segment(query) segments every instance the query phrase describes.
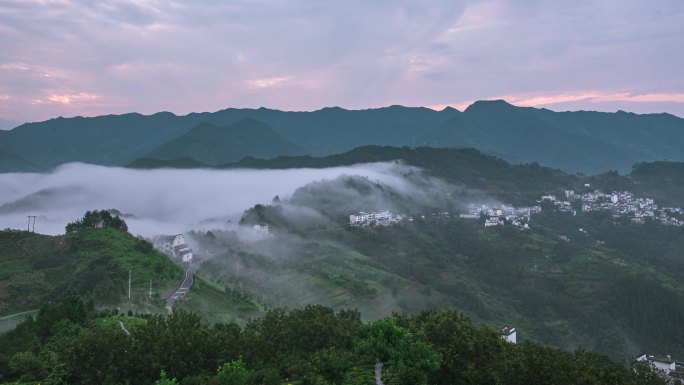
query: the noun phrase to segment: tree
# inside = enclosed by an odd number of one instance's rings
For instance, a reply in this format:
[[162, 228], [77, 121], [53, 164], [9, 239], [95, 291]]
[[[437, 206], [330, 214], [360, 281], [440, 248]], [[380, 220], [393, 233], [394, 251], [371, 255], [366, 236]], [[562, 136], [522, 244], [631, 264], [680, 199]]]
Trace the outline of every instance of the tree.
[[173, 313], [166, 318], [160, 315], [150, 317], [145, 324], [131, 331], [133, 340], [132, 352], [130, 356], [135, 358], [132, 369], [135, 374], [134, 382], [141, 383], [151, 382], [161, 370], [166, 370], [169, 375], [181, 379], [191, 375], [214, 372], [218, 348], [213, 338], [213, 333], [206, 323], [196, 314], [174, 309]]
[[88, 318], [88, 312], [92, 307], [92, 303], [86, 303], [80, 295], [73, 291], [68, 291], [61, 300], [62, 301], [52, 304], [48, 304], [42, 307], [36, 319], [37, 334], [44, 338], [54, 334], [55, 330], [53, 330], [54, 326], [59, 324], [62, 320], [68, 320], [78, 325], [84, 325]]
[[132, 340], [117, 326], [97, 324], [82, 330], [80, 334], [73, 340], [64, 358], [69, 375], [70, 383], [87, 383], [92, 384], [115, 383], [123, 382], [130, 374], [129, 353], [132, 348]]
[[155, 380], [154, 385], [174, 385], [178, 384], [178, 383], [175, 377], [170, 379], [167, 376], [166, 372], [163, 369], [160, 374], [160, 378], [156, 381]]
[[352, 358], [349, 352], [340, 350], [334, 347], [331, 347], [317, 352], [314, 356], [312, 362], [318, 374], [319, 374], [327, 381], [333, 384], [341, 385], [346, 373], [352, 365]]
[[24, 352], [20, 352], [13, 355], [9, 361], [9, 367], [11, 372], [22, 382], [40, 380], [45, 376], [46, 370], [41, 359], [32, 352], [28, 351]]
[[217, 375], [220, 385], [245, 385], [247, 380], [248, 372], [244, 364], [241, 359], [240, 359], [226, 363], [218, 369]]
[[397, 325], [397, 319], [393, 317], [376, 321], [367, 326], [355, 347], [357, 353], [368, 358], [371, 362], [388, 364], [389, 368], [396, 374], [402, 373], [406, 377], [417, 378], [421, 380], [415, 384], [426, 384], [429, 375], [441, 366], [441, 355], [434, 350], [432, 346], [427, 343], [418, 340], [406, 329]]

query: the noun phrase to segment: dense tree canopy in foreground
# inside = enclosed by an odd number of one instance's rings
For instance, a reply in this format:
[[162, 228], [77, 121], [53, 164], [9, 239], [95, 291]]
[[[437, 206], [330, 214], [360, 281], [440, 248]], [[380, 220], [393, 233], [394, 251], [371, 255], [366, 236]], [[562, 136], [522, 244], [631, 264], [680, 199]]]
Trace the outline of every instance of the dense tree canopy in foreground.
[[644, 366], [628, 367], [598, 354], [581, 351], [570, 353], [528, 341], [516, 345], [506, 342], [493, 329], [475, 326], [469, 319], [453, 311], [424, 311], [416, 315], [398, 315], [364, 324], [358, 312], [349, 310], [334, 311], [324, 306], [310, 306], [290, 311], [270, 310], [261, 318], [252, 320], [243, 328], [235, 324], [218, 324], [210, 326], [193, 313], [175, 311], [169, 316], [128, 317], [108, 312], [95, 313], [90, 305], [74, 293], [68, 293], [60, 302], [43, 307], [35, 320], [29, 319], [11, 332], [0, 335], [0, 381], [53, 384], [294, 384], [374, 384], [376, 370], [380, 371], [384, 384], [626, 384], [665, 384], [664, 380]]

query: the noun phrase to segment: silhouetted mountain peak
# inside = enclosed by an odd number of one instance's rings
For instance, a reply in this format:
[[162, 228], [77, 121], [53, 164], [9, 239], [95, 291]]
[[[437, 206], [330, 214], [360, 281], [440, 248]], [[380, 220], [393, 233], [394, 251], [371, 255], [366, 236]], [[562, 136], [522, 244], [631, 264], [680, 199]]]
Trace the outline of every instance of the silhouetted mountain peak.
[[489, 111], [510, 111], [519, 107], [517, 107], [501, 99], [495, 100], [480, 100], [475, 102], [469, 106], [463, 111], [466, 113], [470, 112]]
[[462, 112], [457, 109], [451, 106], [447, 106], [441, 110], [439, 111], [442, 112]]
[[325, 107], [317, 111], [335, 112], [341, 112], [346, 111], [345, 109], [338, 106], [333, 106], [329, 107]]

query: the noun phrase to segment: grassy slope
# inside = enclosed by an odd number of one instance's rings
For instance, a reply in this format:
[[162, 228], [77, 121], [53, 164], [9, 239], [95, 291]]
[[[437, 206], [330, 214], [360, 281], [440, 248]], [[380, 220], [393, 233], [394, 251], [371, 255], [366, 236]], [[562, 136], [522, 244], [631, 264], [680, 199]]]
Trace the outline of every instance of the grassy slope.
[[191, 311], [200, 314], [208, 323], [236, 323], [243, 325], [251, 318], [255, 318], [262, 313], [263, 307], [259, 304], [249, 299], [242, 295], [237, 291], [227, 289], [202, 277], [196, 277], [190, 291], [186, 297], [176, 303], [176, 307], [181, 309]]
[[[140, 241], [127, 233], [112, 229], [99, 229], [85, 230], [66, 238], [62, 236], [49, 236], [19, 231], [4, 231], [0, 232], [0, 280], [4, 289], [0, 294], [0, 314], [8, 314], [37, 308], [42, 304], [60, 297], [66, 290], [72, 289], [94, 300], [96, 305], [107, 306], [120, 306], [127, 295], [128, 272], [132, 270], [132, 301], [126, 301], [126, 309], [149, 310], [159, 308], [162, 304], [159, 295], [178, 282], [183, 270], [164, 255], [154, 251], [148, 251], [140, 247]], [[153, 300], [147, 300], [150, 279], [153, 287]]]

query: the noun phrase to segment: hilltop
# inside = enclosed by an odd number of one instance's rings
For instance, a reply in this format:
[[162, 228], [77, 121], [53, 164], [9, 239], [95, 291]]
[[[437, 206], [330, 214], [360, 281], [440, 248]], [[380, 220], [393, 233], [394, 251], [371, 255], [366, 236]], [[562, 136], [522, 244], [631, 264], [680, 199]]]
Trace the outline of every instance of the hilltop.
[[[67, 236], [50, 236], [15, 230], [0, 231], [0, 301], [0, 316], [38, 308], [42, 305], [59, 298], [70, 289], [83, 295], [97, 306], [120, 306], [138, 311], [157, 311], [164, 308], [163, 293], [179, 282], [183, 270], [166, 256], [154, 250], [148, 242], [136, 238], [124, 231], [112, 228], [83, 229]], [[127, 290], [129, 270], [132, 278], [132, 301], [127, 300]], [[150, 282], [152, 283], [152, 298], [149, 298]]]
[[[586, 111], [556, 112], [544, 109], [518, 107], [500, 100], [476, 102], [462, 112], [452, 108], [436, 111], [425, 108], [395, 106], [363, 110], [347, 110], [337, 107], [308, 112], [292, 112], [267, 109], [227, 109], [209, 113], [195, 113], [179, 116], [167, 112], [146, 116], [138, 114], [111, 115], [88, 118], [59, 118], [37, 123], [26, 123], [0, 135], [0, 148], [12, 149], [13, 153], [46, 170], [68, 162], [83, 162], [104, 165], [127, 165], [143, 157], [162, 159], [189, 157], [211, 164], [229, 159], [236, 160], [243, 156], [268, 157], [298, 153], [319, 157], [344, 152], [364, 145], [397, 146], [423, 146], [457, 148], [471, 147], [514, 163], [538, 163], [572, 172], [595, 174], [612, 170], [626, 172], [637, 162], [667, 160], [684, 161], [684, 119], [668, 114], [599, 113]], [[264, 134], [255, 128], [244, 129], [242, 133], [216, 136], [220, 132], [228, 132], [225, 127], [233, 125], [243, 126], [245, 119], [270, 127], [266, 140], [258, 141]], [[208, 159], [199, 159], [202, 153], [212, 154]], [[220, 131], [204, 124], [225, 128]]]

